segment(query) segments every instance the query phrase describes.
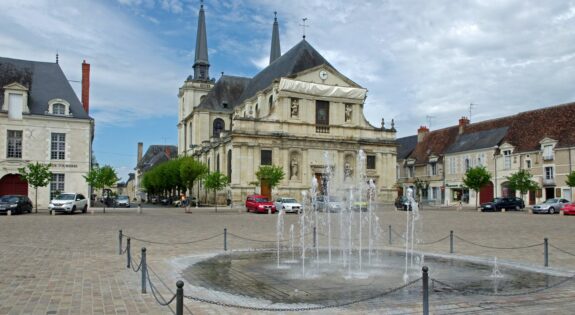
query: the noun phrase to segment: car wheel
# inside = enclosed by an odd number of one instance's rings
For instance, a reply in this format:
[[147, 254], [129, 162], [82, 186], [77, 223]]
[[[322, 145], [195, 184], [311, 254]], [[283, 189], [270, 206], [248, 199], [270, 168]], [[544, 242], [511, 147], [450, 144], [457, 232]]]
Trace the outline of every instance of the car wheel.
[[246, 208], [246, 212], [250, 212], [250, 210], [247, 206]]
[[550, 214], [554, 214], [555, 212], [555, 210], [552, 206], [550, 209], [549, 207], [548, 213]]
[[87, 211], [87, 205], [85, 205], [82, 210], [82, 213], [86, 213]]
[[520, 211], [521, 209], [522, 208], [518, 205], [516, 205], [515, 208], [516, 211]]
[[72, 208], [70, 214], [74, 214], [75, 210], [76, 210], [76, 206], [72, 206], [74, 207]]

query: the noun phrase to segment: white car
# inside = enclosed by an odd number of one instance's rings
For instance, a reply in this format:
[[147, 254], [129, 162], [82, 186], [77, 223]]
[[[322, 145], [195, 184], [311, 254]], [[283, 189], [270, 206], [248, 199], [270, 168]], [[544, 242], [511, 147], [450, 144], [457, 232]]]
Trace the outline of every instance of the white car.
[[283, 210], [287, 213], [300, 213], [302, 209], [302, 208], [301, 204], [297, 202], [298, 201], [293, 198], [280, 197], [276, 199], [275, 204], [274, 202], [277, 211]]
[[62, 193], [51, 201], [48, 207], [50, 211], [60, 212], [73, 213], [76, 211], [80, 211], [83, 213], [87, 213], [87, 199], [82, 194], [72, 193]]

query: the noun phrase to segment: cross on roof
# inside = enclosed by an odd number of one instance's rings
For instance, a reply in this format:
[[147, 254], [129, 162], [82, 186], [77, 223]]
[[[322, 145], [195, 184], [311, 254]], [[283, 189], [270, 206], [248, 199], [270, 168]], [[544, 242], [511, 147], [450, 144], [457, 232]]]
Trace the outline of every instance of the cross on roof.
[[302, 18], [302, 24], [299, 25], [302, 27], [303, 36], [302, 36], [304, 40], [306, 37], [305, 32], [305, 28], [310, 26], [305, 24], [307, 23], [306, 22], [308, 18]]

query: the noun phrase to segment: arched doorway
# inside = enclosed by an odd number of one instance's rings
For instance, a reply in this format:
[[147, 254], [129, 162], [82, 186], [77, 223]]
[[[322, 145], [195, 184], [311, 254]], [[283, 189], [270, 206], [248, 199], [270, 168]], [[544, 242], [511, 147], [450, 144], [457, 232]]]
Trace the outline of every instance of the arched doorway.
[[22, 180], [19, 174], [7, 174], [0, 179], [0, 195], [28, 195], [28, 184], [26, 181]]
[[515, 197], [516, 195], [516, 191], [509, 187], [509, 183], [508, 181], [501, 183], [501, 197], [507, 198], [508, 197]]
[[490, 181], [487, 185], [480, 189], [480, 194], [479, 199], [480, 204], [492, 201], [494, 196], [494, 187], [493, 182]]

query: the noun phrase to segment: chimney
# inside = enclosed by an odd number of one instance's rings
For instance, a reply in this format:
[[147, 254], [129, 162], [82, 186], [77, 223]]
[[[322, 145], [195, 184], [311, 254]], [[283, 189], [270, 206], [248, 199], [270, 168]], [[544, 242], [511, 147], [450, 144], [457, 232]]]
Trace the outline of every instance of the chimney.
[[89, 113], [89, 109], [90, 87], [90, 64], [86, 63], [85, 59], [82, 64], [82, 89], [81, 93], [82, 103], [84, 109], [87, 114]]
[[463, 116], [463, 117], [459, 119], [459, 134], [462, 134], [464, 131], [464, 127], [470, 123], [470, 121], [467, 117]]
[[169, 160], [170, 158], [171, 160], [171, 150], [169, 146], [166, 146], [165, 149], [165, 153]]
[[418, 143], [422, 141], [427, 134], [429, 133], [429, 129], [425, 126], [420, 126], [420, 127], [417, 132], [417, 141]]
[[138, 142], [137, 157], [137, 163], [139, 164], [141, 162], [143, 154], [143, 144], [142, 142]]

